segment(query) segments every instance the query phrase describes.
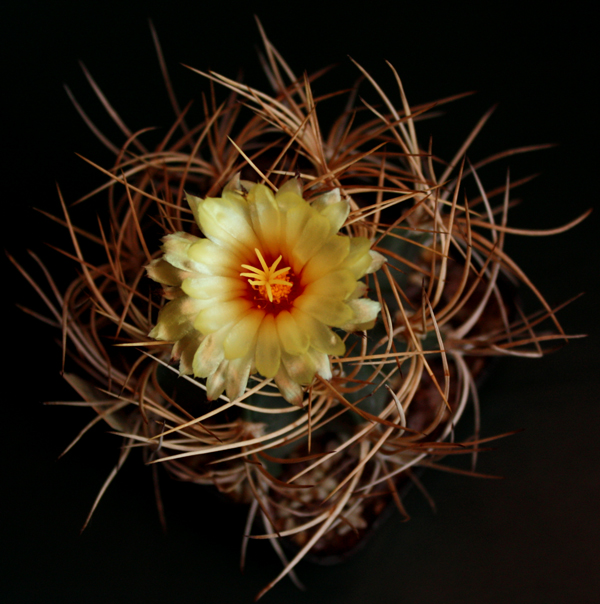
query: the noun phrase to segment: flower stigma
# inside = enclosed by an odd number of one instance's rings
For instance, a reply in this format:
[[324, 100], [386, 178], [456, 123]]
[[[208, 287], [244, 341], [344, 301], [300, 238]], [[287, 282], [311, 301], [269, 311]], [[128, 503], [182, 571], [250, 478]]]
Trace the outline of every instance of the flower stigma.
[[259, 249], [255, 248], [256, 254], [262, 267], [262, 269], [246, 264], [241, 264], [242, 268], [245, 268], [253, 272], [240, 273], [240, 276], [247, 277], [250, 285], [259, 292], [264, 299], [268, 298], [271, 303], [279, 304], [283, 300], [287, 300], [293, 284], [288, 273], [291, 269], [289, 266], [282, 269], [276, 270], [279, 263], [282, 259], [282, 254], [277, 258], [273, 264], [269, 268]]

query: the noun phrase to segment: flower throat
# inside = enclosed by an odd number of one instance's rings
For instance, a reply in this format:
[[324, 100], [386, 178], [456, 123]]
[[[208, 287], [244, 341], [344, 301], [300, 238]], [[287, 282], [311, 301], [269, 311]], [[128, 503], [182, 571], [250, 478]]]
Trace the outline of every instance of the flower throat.
[[263, 256], [259, 250], [255, 247], [255, 251], [262, 268], [258, 268], [244, 263], [241, 267], [253, 272], [248, 272], [240, 273], [240, 276], [247, 278], [249, 283], [253, 289], [257, 290], [264, 300], [274, 304], [279, 304], [287, 301], [293, 286], [290, 274], [291, 267], [276, 269], [282, 259], [282, 254], [277, 258], [269, 268]]

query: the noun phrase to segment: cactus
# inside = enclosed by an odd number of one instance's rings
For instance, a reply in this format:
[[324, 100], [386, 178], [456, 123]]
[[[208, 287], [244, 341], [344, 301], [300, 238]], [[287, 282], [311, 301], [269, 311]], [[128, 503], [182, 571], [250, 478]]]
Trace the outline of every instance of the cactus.
[[[73, 225], [64, 199], [62, 222], [70, 233], [80, 274], [62, 295], [47, 276], [56, 301], [45, 300], [63, 328], [66, 353], [74, 358], [79, 370], [64, 377], [96, 414], [124, 439], [121, 457], [102, 492], [131, 453], [141, 448], [145, 463], [163, 468], [178, 479], [204, 485], [249, 506], [242, 558], [251, 538], [270, 541], [284, 568], [259, 596], [287, 575], [298, 583], [294, 568], [301, 559], [338, 560], [359, 545], [385, 509], [394, 504], [407, 517], [401, 498], [408, 485], [419, 482], [418, 468], [443, 468], [443, 457], [470, 454], [473, 474], [481, 446], [500, 435], [482, 436], [479, 432], [478, 382], [494, 356], [537, 357], [567, 337], [552, 308], [504, 249], [505, 235], [525, 233], [507, 224], [512, 192], [520, 183], [507, 178], [500, 186], [484, 187], [484, 166], [520, 149], [472, 163], [466, 159], [468, 148], [491, 113], [486, 113], [448, 163], [435, 156], [435, 141], [424, 147], [417, 137], [419, 120], [456, 97], [411, 107], [392, 65], [389, 93], [359, 64], [360, 86], [373, 89], [378, 102], [357, 101], [357, 85], [322, 98], [313, 97], [313, 77], [297, 77], [262, 32], [266, 53], [265, 68], [273, 89], [270, 94], [215, 73], [195, 72], [228, 93], [221, 102], [216, 91], [204, 104], [205, 118], [188, 128], [185, 113], [177, 109], [176, 121], [155, 149], [146, 148], [144, 132], [130, 133], [123, 124], [126, 139], [110, 169], [95, 165], [106, 177], [105, 184], [78, 201], [107, 204], [107, 219], [95, 234]], [[459, 442], [453, 433], [468, 404], [476, 407], [473, 436]], [[337, 102], [343, 97], [343, 107], [333, 124], [319, 121], [319, 105]], [[540, 308], [529, 316], [519, 307], [518, 288], [530, 288]], [[476, 195], [469, 198], [462, 184], [471, 181]], [[231, 269], [231, 260], [241, 248], [239, 267]], [[574, 227], [585, 215], [554, 231]]]

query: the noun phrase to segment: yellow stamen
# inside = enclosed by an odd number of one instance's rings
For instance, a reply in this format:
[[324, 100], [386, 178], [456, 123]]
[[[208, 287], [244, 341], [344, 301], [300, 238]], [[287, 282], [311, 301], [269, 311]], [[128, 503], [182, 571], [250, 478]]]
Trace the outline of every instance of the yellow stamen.
[[277, 267], [282, 258], [281, 254], [269, 268], [267, 264], [259, 250], [255, 248], [255, 251], [262, 267], [262, 269], [250, 265], [242, 264], [242, 267], [253, 272], [240, 273], [240, 276], [248, 278], [248, 282], [264, 296], [268, 297], [269, 301], [278, 303], [284, 298], [286, 298], [293, 285], [290, 280], [290, 276], [286, 273], [292, 269], [289, 267], [277, 270]]

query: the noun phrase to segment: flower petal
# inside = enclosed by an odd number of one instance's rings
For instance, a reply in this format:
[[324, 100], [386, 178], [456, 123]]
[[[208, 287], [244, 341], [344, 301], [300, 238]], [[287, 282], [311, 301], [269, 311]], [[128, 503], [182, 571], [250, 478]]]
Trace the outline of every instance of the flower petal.
[[303, 389], [298, 383], [290, 377], [283, 363], [282, 363], [277, 374], [274, 379], [275, 382], [280, 392], [286, 401], [297, 406], [302, 407], [303, 397]]
[[265, 377], [270, 378], [274, 377], [278, 372], [280, 363], [281, 350], [274, 317], [272, 314], [266, 314], [260, 326], [256, 348], [255, 361], [257, 371]]
[[278, 190], [275, 197], [279, 203], [284, 197], [286, 197], [291, 194], [300, 200], [301, 202], [306, 203], [302, 197], [302, 184], [298, 178], [291, 178], [284, 183]]
[[265, 315], [265, 310], [252, 309], [230, 329], [224, 341], [223, 346], [225, 358], [230, 359], [236, 359], [247, 355], [251, 348], [255, 347], [255, 340], [257, 332]]
[[305, 284], [315, 281], [323, 277], [341, 265], [347, 257], [350, 251], [350, 237], [334, 236], [328, 239], [317, 253], [314, 253], [305, 266], [301, 277], [302, 283]]
[[201, 274], [210, 275], [219, 275], [235, 278], [239, 277], [240, 267], [243, 262], [245, 257], [236, 253], [217, 244], [208, 239], [200, 239], [189, 248], [187, 254], [192, 263], [191, 265], [192, 269]]
[[173, 266], [179, 269], [189, 271], [193, 271], [194, 267], [190, 261], [187, 253], [191, 246], [201, 239], [195, 236], [182, 232], [177, 232], [165, 236], [162, 240], [163, 242], [162, 249], [164, 253], [163, 259]]
[[367, 271], [371, 265], [372, 261], [370, 253], [370, 242], [367, 238], [361, 237], [354, 237], [350, 239], [350, 251], [344, 262], [344, 268], [351, 270], [357, 279], [361, 278]]
[[[294, 203], [292, 198], [290, 206], [286, 212], [285, 219], [285, 232], [283, 226], [281, 231], [282, 239], [280, 243], [285, 256], [291, 258], [296, 245], [303, 233], [304, 228], [314, 212], [307, 203]], [[293, 268], [298, 274], [302, 267], [293, 266]], [[286, 236], [283, 236], [284, 231]]]
[[230, 400], [234, 400], [242, 396], [246, 388], [252, 367], [253, 354], [249, 354], [244, 357], [229, 361], [225, 385], [227, 396]]
[[181, 286], [183, 280], [194, 274], [189, 271], [179, 269], [168, 262], [163, 258], [159, 258], [153, 260], [150, 264], [146, 266], [146, 271], [148, 276], [155, 281], [164, 285], [176, 287]]
[[354, 318], [349, 322], [341, 327], [346, 331], [359, 331], [369, 329], [372, 327], [377, 316], [381, 309], [381, 304], [377, 301], [366, 298], [349, 300], [347, 303], [354, 312]]
[[293, 381], [299, 384], [308, 385], [313, 381], [317, 368], [313, 358], [309, 355], [308, 352], [301, 355], [296, 355], [282, 354], [281, 361], [287, 373]]
[[290, 312], [286, 311], [281, 311], [276, 318], [276, 325], [279, 339], [284, 350], [290, 354], [302, 354], [307, 351], [310, 343], [310, 338], [307, 333], [299, 329], [298, 325]]
[[250, 301], [240, 298], [213, 305], [204, 309], [199, 313], [194, 322], [194, 327], [203, 334], [209, 334], [215, 332], [227, 325], [239, 321], [252, 305]]
[[346, 269], [332, 272], [313, 282], [308, 283], [304, 290], [303, 294], [333, 297], [343, 300], [347, 299], [356, 290], [357, 282], [351, 271]]
[[193, 327], [193, 322], [200, 309], [200, 302], [186, 296], [181, 296], [169, 302], [160, 310], [156, 326], [149, 332], [149, 337], [166, 341], [174, 341], [179, 339], [186, 335]]
[[341, 198], [339, 187], [331, 191], [324, 193], [313, 201], [312, 205], [320, 214], [328, 219], [331, 225], [331, 232], [334, 233], [339, 231], [348, 217], [350, 210], [350, 205], [348, 201]]
[[313, 348], [308, 350], [308, 355], [314, 364], [316, 369], [316, 373], [317, 373], [326, 380], [330, 380], [332, 376], [331, 365], [329, 360], [329, 356], [325, 353], [317, 350]]
[[209, 335], [204, 338], [194, 355], [192, 364], [193, 372], [196, 377], [206, 378], [217, 370], [224, 357], [222, 344], [226, 334], [226, 330], [223, 330]]
[[208, 400], [215, 400], [222, 394], [225, 388], [227, 375], [229, 367], [229, 361], [222, 360], [217, 369], [208, 376], [206, 381], [207, 395]]
[[181, 375], [193, 374], [193, 359], [195, 354], [205, 337], [196, 330], [195, 329], [177, 341], [173, 348], [172, 357], [175, 361], [179, 360], [179, 371]]
[[295, 273], [298, 275], [305, 265], [321, 248], [325, 242], [330, 232], [330, 224], [328, 220], [313, 210], [312, 214], [306, 223], [293, 248], [291, 257], [292, 267]]
[[337, 187], [329, 191], [323, 193], [312, 200], [311, 205], [314, 208], [321, 214], [326, 208], [338, 203], [342, 200], [340, 192], [340, 189]]
[[213, 299], [215, 303], [219, 300], [223, 301], [229, 299], [242, 296], [246, 289], [246, 284], [239, 278], [219, 276], [201, 276], [196, 278], [188, 278], [184, 280], [181, 286], [184, 293], [196, 299], [205, 300]]
[[282, 192], [283, 186], [275, 196], [280, 212], [280, 239], [279, 244], [281, 253], [285, 256], [289, 256], [292, 249], [305, 223], [310, 218], [310, 209], [302, 197], [294, 192], [292, 187], [288, 190]]
[[370, 274], [375, 272], [381, 268], [387, 261], [385, 257], [381, 254], [371, 249], [369, 253], [371, 257], [371, 263], [368, 269], [367, 268], [366, 274]]
[[353, 312], [349, 306], [341, 300], [331, 297], [303, 294], [294, 301], [294, 308], [299, 309], [328, 326], [340, 327], [353, 319]]
[[256, 185], [248, 196], [248, 202], [249, 212], [254, 230], [262, 245], [263, 250], [266, 249], [273, 258], [277, 258], [280, 253], [280, 214], [279, 207], [272, 192], [265, 185]]
[[210, 240], [225, 247], [230, 247], [247, 255], [253, 252], [255, 248], [260, 245], [252, 226], [247, 202], [233, 193], [226, 197], [220, 198], [207, 198], [199, 204], [197, 209], [199, 224], [202, 231]]
[[355, 299], [363, 297], [367, 294], [369, 288], [365, 283], [361, 281], [357, 281], [356, 286], [354, 290], [349, 297], [349, 299]]
[[297, 308], [292, 309], [292, 315], [297, 323], [300, 330], [304, 331], [309, 335], [311, 342], [311, 346], [324, 353], [335, 355], [343, 355], [345, 351], [345, 345], [341, 338], [325, 325], [321, 322]]

